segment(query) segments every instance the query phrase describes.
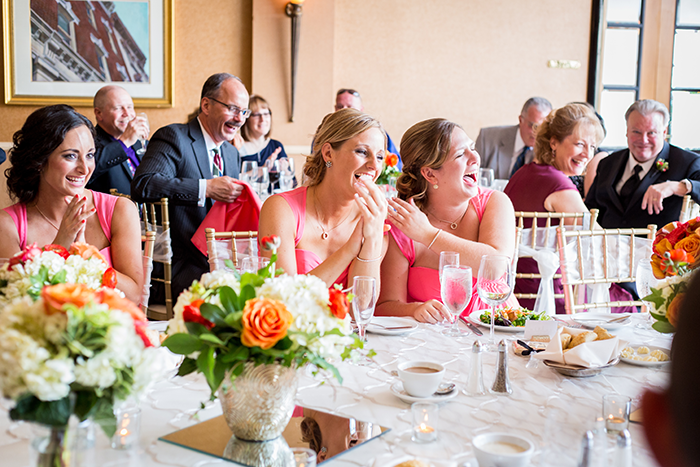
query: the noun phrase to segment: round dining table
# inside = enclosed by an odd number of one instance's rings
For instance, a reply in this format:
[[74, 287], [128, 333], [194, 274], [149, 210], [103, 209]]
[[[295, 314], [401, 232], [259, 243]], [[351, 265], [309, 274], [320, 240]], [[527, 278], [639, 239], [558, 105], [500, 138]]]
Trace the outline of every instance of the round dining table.
[[[399, 335], [368, 334], [367, 347], [377, 352], [370, 363], [364, 366], [349, 362], [335, 362], [343, 378], [342, 385], [328, 374], [316, 374], [309, 368], [301, 368], [297, 398], [298, 405], [345, 416], [390, 428], [385, 434], [355, 447], [323, 463], [328, 466], [392, 466], [400, 460], [418, 457], [435, 466], [477, 466], [471, 443], [475, 436], [483, 433], [502, 432], [523, 435], [535, 445], [532, 466], [577, 466], [584, 432], [596, 428], [596, 418], [601, 417], [603, 395], [620, 394], [632, 398], [632, 413], [638, 409], [641, 395], [645, 388], [662, 388], [668, 383], [670, 365], [638, 366], [622, 362], [593, 377], [574, 378], [561, 375], [542, 363], [513, 353], [512, 342], [523, 334], [496, 332], [496, 339], [508, 341], [508, 375], [513, 391], [509, 396], [490, 393], [496, 374], [497, 353], [482, 352], [483, 378], [487, 391], [483, 396], [469, 396], [464, 393], [472, 359], [472, 347], [476, 339], [484, 340], [489, 336], [478, 337], [460, 323], [463, 337], [451, 338], [443, 335], [441, 325], [416, 324], [416, 328]], [[234, 465], [227, 461], [159, 440], [162, 436], [221, 415], [219, 401], [209, 401], [209, 388], [200, 374], [179, 377], [171, 375], [153, 385], [141, 402], [142, 417], [139, 446], [127, 451], [112, 450], [105, 434], [98, 432], [93, 455], [98, 466], [195, 466]], [[438, 362], [445, 366], [444, 381], [456, 383], [458, 394], [439, 404], [438, 440], [427, 445], [411, 442], [412, 426], [411, 405], [395, 395], [397, 379], [393, 372], [400, 363], [413, 360]], [[28, 466], [32, 434], [31, 423], [10, 421], [11, 400], [1, 400], [0, 407], [0, 462], [5, 467]], [[652, 345], [670, 349], [672, 337], [649, 329], [643, 314], [611, 333], [633, 345]], [[634, 465], [640, 467], [656, 465], [639, 423], [629, 423]], [[172, 366], [177, 359], [164, 348], [162, 357]], [[607, 453], [613, 457], [614, 439], [609, 438]]]

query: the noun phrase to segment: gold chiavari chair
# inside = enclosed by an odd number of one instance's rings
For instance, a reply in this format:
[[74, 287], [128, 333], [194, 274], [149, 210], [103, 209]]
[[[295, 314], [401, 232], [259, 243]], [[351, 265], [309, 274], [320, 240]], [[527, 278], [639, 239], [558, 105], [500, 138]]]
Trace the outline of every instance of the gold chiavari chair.
[[157, 320], [164, 320], [171, 319], [173, 315], [172, 278], [172, 256], [169, 215], [168, 206], [168, 198], [163, 198], [159, 201], [141, 204], [141, 215], [144, 228], [144, 232], [156, 232], [156, 238], [153, 259], [154, 263], [161, 263], [163, 266], [163, 277], [152, 277], [151, 282], [159, 282], [164, 284], [165, 298], [165, 305], [155, 304], [149, 305], [147, 314], [149, 318]]
[[153, 263], [153, 257], [156, 235], [156, 231], [149, 231], [142, 235], [144, 263], [144, 286], [142, 294], [141, 307], [144, 313], [147, 313], [148, 309], [148, 304], [150, 293], [151, 276]]
[[[250, 256], [257, 256], [257, 241], [258, 231], [232, 231], [218, 232], [212, 228], [205, 228], [208, 254], [208, 259], [210, 266], [210, 272], [224, 267], [219, 263], [226, 259], [231, 259], [235, 268], [238, 266], [239, 252], [239, 246], [236, 240], [241, 239], [248, 239], [247, 246], [245, 250]], [[225, 254], [219, 249], [225, 248]], [[218, 242], [223, 239], [227, 242]]]
[[690, 194], [684, 196], [681, 210], [679, 220], [681, 222], [685, 222], [696, 217], [700, 214], [700, 206], [692, 200], [691, 195]]

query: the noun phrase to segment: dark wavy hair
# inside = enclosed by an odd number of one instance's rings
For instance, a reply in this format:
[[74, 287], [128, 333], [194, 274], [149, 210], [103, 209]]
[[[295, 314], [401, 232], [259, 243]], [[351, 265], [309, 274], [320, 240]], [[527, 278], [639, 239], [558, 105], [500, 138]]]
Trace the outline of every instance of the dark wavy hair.
[[38, 193], [41, 175], [50, 155], [63, 143], [66, 134], [71, 130], [81, 126], [86, 126], [90, 131], [94, 140], [95, 136], [94, 127], [90, 120], [67, 105], [60, 104], [41, 108], [35, 111], [29, 116], [20, 130], [13, 134], [13, 146], [8, 155], [12, 166], [4, 171], [7, 179], [7, 189], [11, 198], [17, 202], [26, 204], [34, 200]]

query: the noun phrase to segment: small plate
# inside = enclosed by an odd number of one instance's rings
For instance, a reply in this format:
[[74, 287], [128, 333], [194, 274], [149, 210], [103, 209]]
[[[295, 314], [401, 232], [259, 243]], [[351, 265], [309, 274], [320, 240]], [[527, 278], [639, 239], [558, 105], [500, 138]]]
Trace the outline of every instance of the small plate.
[[[620, 356], [620, 360], [628, 364], [649, 367], [654, 367], [663, 366], [671, 362], [670, 359], [666, 361], [652, 362], [635, 360], [627, 358]], [[667, 354], [670, 358], [671, 354], [671, 350], [667, 348], [649, 345], [645, 346], [650, 349], [650, 353], [655, 350], [660, 350]], [[639, 347], [643, 347], [641, 345], [633, 346], [630, 345], [629, 347], [633, 348], [636, 352]]]
[[[482, 323], [479, 318], [486, 310], [478, 310], [471, 313], [468, 318], [470, 322], [479, 326], [486, 328], [490, 328], [490, 324]], [[505, 332], [513, 333], [524, 332], [525, 328], [523, 327], [494, 325], [494, 331]]]
[[620, 318], [623, 316], [632, 316], [628, 313], [605, 313], [583, 312], [570, 315], [570, 319], [586, 328], [593, 329], [597, 326], [599, 326], [607, 330], [614, 330], [625, 326], [631, 323], [631, 319], [625, 321], [614, 323], [605, 322], [615, 318]]
[[603, 370], [616, 365], [620, 362], [620, 358], [615, 357], [605, 365], [594, 367], [584, 367], [576, 365], [567, 365], [547, 360], [542, 361], [544, 364], [563, 375], [573, 377], [581, 378], [594, 376], [600, 374]]
[[[390, 336], [405, 334], [414, 330], [418, 327], [417, 322], [409, 319], [393, 317], [373, 317], [371, 321], [366, 327], [366, 331], [374, 334]], [[398, 327], [411, 326], [407, 329], [385, 329], [380, 326], [389, 327]]]
[[455, 398], [459, 392], [459, 388], [457, 387], [449, 394], [437, 396], [435, 395], [425, 398], [416, 397], [408, 395], [403, 388], [402, 381], [397, 381], [392, 385], [390, 389], [393, 394], [406, 403], [423, 402], [431, 402], [438, 403]]
[[150, 321], [147, 326], [148, 329], [152, 329], [159, 332], [165, 332], [169, 323], [169, 321]]

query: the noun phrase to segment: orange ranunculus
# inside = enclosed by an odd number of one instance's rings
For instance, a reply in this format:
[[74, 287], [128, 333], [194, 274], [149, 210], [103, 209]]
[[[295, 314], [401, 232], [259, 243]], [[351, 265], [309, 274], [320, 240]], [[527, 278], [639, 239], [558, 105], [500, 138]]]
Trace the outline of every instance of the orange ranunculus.
[[398, 157], [396, 154], [388, 152], [384, 160], [385, 164], [390, 167], [395, 167], [398, 163]]
[[69, 249], [69, 253], [72, 255], [78, 255], [85, 259], [89, 259], [93, 257], [99, 259], [105, 263], [105, 265], [109, 266], [105, 258], [104, 257], [95, 246], [85, 243], [80, 242], [72, 243]]
[[241, 337], [241, 341], [245, 346], [250, 347], [258, 346], [263, 349], [268, 349], [272, 347], [280, 340], [286, 336], [288, 327], [293, 320], [293, 316], [287, 309], [284, 303], [276, 300], [260, 297], [246, 301], [242, 317], [243, 331]]
[[666, 317], [671, 325], [675, 327], [677, 326], [679, 314], [684, 299], [685, 293], [683, 292], [676, 295], [667, 308], [666, 313]]
[[696, 232], [690, 235], [679, 241], [674, 245], [674, 249], [681, 249], [690, 255], [694, 258], [698, 258], [698, 253], [700, 253], [700, 237]]
[[47, 314], [52, 314], [62, 312], [64, 304], [72, 304], [78, 307], [82, 307], [95, 298], [95, 291], [83, 284], [71, 284], [63, 283], [51, 286], [47, 286], [42, 289], [41, 296], [43, 298], [45, 310]]
[[112, 309], [117, 309], [129, 314], [135, 321], [146, 321], [147, 319], [142, 310], [129, 300], [123, 297], [113, 289], [103, 287], [95, 293], [98, 302], [108, 305]]
[[329, 291], [329, 306], [332, 313], [336, 318], [340, 319], [344, 319], [348, 313], [349, 307], [349, 303], [346, 294], [340, 290], [332, 287]]

